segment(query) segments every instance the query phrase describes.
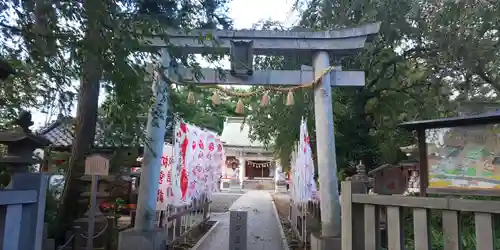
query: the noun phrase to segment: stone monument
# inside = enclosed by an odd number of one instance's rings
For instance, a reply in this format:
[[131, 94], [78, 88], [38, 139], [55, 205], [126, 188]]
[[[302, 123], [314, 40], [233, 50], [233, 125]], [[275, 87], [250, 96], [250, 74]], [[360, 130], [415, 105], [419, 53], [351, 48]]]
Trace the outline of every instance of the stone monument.
[[248, 211], [230, 211], [230, 219], [229, 228], [230, 226], [229, 235], [229, 250], [247, 250], [247, 229]]
[[281, 192], [285, 192], [287, 191], [286, 186], [286, 180], [285, 175], [282, 170], [281, 164], [278, 164], [277, 162], [276, 166], [274, 178], [275, 184], [275, 191], [276, 193]]
[[233, 174], [231, 178], [230, 185], [230, 191], [240, 191], [241, 189], [240, 176], [239, 178], [240, 172], [239, 168], [235, 168], [233, 172]]
[[11, 175], [17, 173], [27, 173], [29, 166], [42, 163], [42, 159], [36, 159], [33, 155], [34, 150], [50, 145], [50, 141], [40, 136], [34, 135], [29, 128], [33, 123], [31, 119], [31, 113], [23, 111], [16, 120], [11, 123], [15, 125], [15, 127], [8, 131], [0, 132], [0, 144], [7, 146], [7, 154], [0, 158], [0, 163], [5, 165]]

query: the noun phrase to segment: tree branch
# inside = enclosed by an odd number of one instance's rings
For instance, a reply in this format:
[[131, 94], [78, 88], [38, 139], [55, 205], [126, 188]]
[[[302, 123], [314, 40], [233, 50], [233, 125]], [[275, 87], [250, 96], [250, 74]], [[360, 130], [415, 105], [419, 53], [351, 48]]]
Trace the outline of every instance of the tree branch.
[[0, 22], [0, 27], [12, 30], [13, 32], [20, 33], [22, 32], [22, 29], [21, 28], [9, 25], [2, 22]]
[[391, 88], [393, 87], [382, 88], [372, 92], [369, 96], [370, 99], [378, 97], [382, 92], [387, 91], [397, 92], [406, 94], [411, 97], [417, 101], [422, 98], [417, 98], [414, 94], [408, 91], [409, 90], [413, 88], [420, 87], [430, 87], [430, 83], [423, 81], [422, 82], [420, 82], [424, 84], [418, 84], [406, 86], [402, 88]]
[[499, 92], [500, 92], [500, 82], [497, 81], [489, 76], [486, 72], [483, 67], [479, 66], [478, 65], [474, 71], [482, 80], [489, 84]]
[[370, 88], [374, 86], [387, 72], [387, 71], [392, 65], [405, 60], [413, 53], [412, 57], [421, 57], [425, 55], [431, 55], [438, 52], [435, 48], [425, 48], [418, 47], [405, 51], [402, 55], [396, 56], [389, 60], [383, 63], [382, 68], [378, 75], [369, 82], [365, 87]]

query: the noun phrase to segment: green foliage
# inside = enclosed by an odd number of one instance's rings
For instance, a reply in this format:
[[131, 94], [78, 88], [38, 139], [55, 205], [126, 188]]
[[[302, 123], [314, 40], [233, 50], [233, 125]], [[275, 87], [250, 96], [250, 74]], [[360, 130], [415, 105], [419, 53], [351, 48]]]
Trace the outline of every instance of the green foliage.
[[[224, 101], [218, 105], [213, 105], [211, 101], [212, 92], [210, 89], [198, 88], [194, 88], [190, 90], [186, 87], [177, 87], [169, 88], [169, 101], [167, 129], [172, 129], [170, 122], [174, 119], [174, 116], [187, 122], [213, 131], [218, 133], [222, 132], [225, 117], [230, 116], [235, 116], [235, 101], [230, 99]], [[120, 105], [118, 101], [112, 97], [108, 97], [101, 106], [101, 112], [102, 118], [105, 123], [110, 124], [108, 131], [113, 131], [113, 135], [106, 136], [109, 138], [115, 138], [115, 141], [125, 144], [134, 142], [145, 139], [145, 132], [146, 118], [149, 111], [151, 100], [151, 94], [142, 92], [137, 98], [141, 99], [133, 109], [128, 112], [123, 112], [124, 107]], [[196, 102], [195, 104], [188, 104], [186, 100], [189, 91], [193, 91]], [[166, 133], [170, 134], [171, 130]]]
[[[462, 249], [467, 250], [476, 250], [475, 224], [474, 213], [468, 212], [459, 213], [459, 228], [461, 235]], [[429, 217], [430, 234], [429, 234], [431, 245], [431, 249], [443, 249], [444, 247], [443, 225], [442, 218], [442, 211], [438, 210], [430, 210]], [[411, 209], [403, 209], [404, 219], [404, 227], [405, 249], [411, 250], [415, 249], [413, 225], [414, 222]], [[498, 216], [493, 216], [494, 230], [494, 235], [499, 235], [500, 231], [500, 221]], [[481, 197], [476, 196], [472, 197], [462, 197], [463, 199], [482, 200], [486, 202], [489, 200], [498, 200], [498, 198], [492, 197]], [[500, 240], [498, 237], [494, 240], [498, 250], [499, 248]]]
[[[52, 1], [29, 1], [9, 1], [0, 3], [0, 25], [2, 33], [0, 45], [1, 56], [10, 60], [20, 73], [14, 78], [2, 84], [2, 89], [9, 92], [1, 96], [0, 125], [5, 125], [3, 119], [11, 117], [22, 108], [43, 108], [47, 111], [57, 107], [55, 113], [67, 114], [77, 93], [79, 100], [77, 114], [78, 122], [73, 150], [69, 165], [61, 212], [60, 229], [61, 233], [76, 217], [78, 208], [72, 200], [78, 195], [77, 181], [79, 174], [83, 173], [83, 156], [89, 152], [94, 141], [100, 86], [104, 86], [109, 97], [115, 104], [108, 106], [108, 114], [114, 113], [115, 125], [127, 133], [125, 140], [133, 140], [139, 123], [136, 118], [141, 114], [141, 104], [147, 105], [148, 96], [145, 94], [146, 64], [156, 57], [158, 51], [144, 48], [145, 38], [155, 36], [163, 37], [168, 44], [168, 29], [173, 28], [179, 29], [227, 27], [230, 23], [225, 15], [225, 0], [191, 1]], [[191, 60], [170, 49], [173, 59], [190, 66]], [[81, 80], [77, 92], [75, 83], [75, 79]]]
[[[398, 129], [396, 125], [405, 121], [455, 116], [457, 106], [466, 101], [487, 101], [498, 102], [499, 81], [498, 74], [500, 52], [497, 27], [500, 16], [500, 3], [492, 1], [419, 1], [405, 0], [337, 1], [314, 0], [310, 1], [295, 1], [301, 12], [301, 19], [298, 28], [309, 28], [315, 30], [326, 30], [334, 28], [353, 26], [363, 23], [381, 21], [381, 27], [379, 36], [360, 54], [344, 58], [340, 63], [344, 70], [365, 70], [366, 86], [362, 88], [339, 88], [333, 90], [333, 100], [337, 162], [340, 173], [354, 161], [362, 160], [367, 167], [371, 168], [383, 163], [396, 163], [405, 157], [398, 148], [416, 143], [413, 134]], [[295, 93], [296, 103], [292, 108], [283, 105], [282, 95], [274, 96], [269, 110], [255, 107], [250, 119], [253, 137], [273, 145], [277, 153], [285, 152], [285, 159], [298, 137], [299, 116], [307, 117], [310, 126], [314, 126], [312, 92], [303, 91]], [[310, 58], [266, 58], [255, 62], [262, 68], [299, 69], [301, 64], [311, 64]], [[475, 249], [474, 221], [472, 215], [464, 213], [460, 216], [464, 249]], [[431, 221], [432, 249], [443, 249], [443, 239], [441, 215], [433, 211]], [[405, 216], [406, 247], [413, 250], [412, 216]], [[309, 131], [314, 138], [314, 127]], [[331, 63], [339, 63], [337, 59]]]
[[[370, 168], [383, 163], [396, 163], [405, 157], [398, 148], [415, 142], [412, 134], [397, 128], [398, 124], [404, 121], [454, 116], [457, 105], [464, 100], [496, 100], [494, 82], [483, 77], [479, 66], [487, 67], [487, 72], [492, 72], [492, 68], [498, 67], [497, 58], [498, 50], [492, 30], [498, 17], [498, 4], [482, 2], [477, 5], [471, 5], [460, 2], [440, 1], [395, 1], [387, 0], [365, 1], [336, 1], [332, 5], [331, 1], [314, 0], [306, 2], [297, 1], [297, 6], [301, 6], [301, 20], [297, 28], [309, 28], [315, 30], [322, 30], [357, 25], [363, 23], [381, 21], [380, 35], [361, 53], [354, 56], [342, 58], [341, 64], [344, 70], [364, 70], [366, 75], [366, 88], [339, 88], [333, 90], [333, 101], [337, 150], [337, 162], [340, 168], [346, 168], [350, 162], [361, 160]], [[293, 107], [282, 106], [281, 95], [275, 96], [271, 106], [274, 110], [268, 111], [254, 107], [250, 122], [253, 126], [252, 133], [253, 137], [269, 143], [276, 137], [274, 148], [278, 152], [291, 151], [290, 144], [298, 138], [298, 116], [306, 117], [310, 125], [314, 126], [312, 112], [313, 98], [309, 91], [295, 93], [296, 103]], [[311, 64], [310, 58], [263, 58], [255, 61], [261, 68], [298, 69], [301, 64]], [[480, 20], [472, 16], [485, 15], [485, 20]], [[264, 25], [263, 28], [276, 28], [271, 25]], [[452, 90], [455, 98], [448, 98]], [[309, 131], [314, 138], [314, 127]], [[473, 58], [467, 64], [465, 58]], [[451, 40], [459, 40], [464, 42], [458, 43]], [[461, 16], [462, 11], [468, 14]], [[296, 124], [294, 129], [288, 128]], [[471, 61], [477, 62], [474, 66]]]

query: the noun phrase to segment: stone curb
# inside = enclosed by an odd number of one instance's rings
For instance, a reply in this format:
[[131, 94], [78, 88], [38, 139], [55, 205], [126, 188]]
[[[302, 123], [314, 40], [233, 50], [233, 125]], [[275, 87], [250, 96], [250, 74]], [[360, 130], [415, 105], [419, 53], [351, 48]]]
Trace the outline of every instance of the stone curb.
[[219, 221], [216, 221], [212, 226], [198, 241], [191, 249], [192, 250], [197, 250], [208, 237], [208, 236], [212, 234], [215, 229], [216, 229], [219, 224]]
[[289, 246], [288, 245], [287, 239], [284, 232], [283, 226], [282, 226], [280, 218], [275, 204], [274, 197], [273, 198], [271, 194], [272, 199], [273, 199], [272, 201], [274, 213], [277, 221], [278, 227], [279, 225], [280, 234], [283, 246], [283, 250], [290, 250]]

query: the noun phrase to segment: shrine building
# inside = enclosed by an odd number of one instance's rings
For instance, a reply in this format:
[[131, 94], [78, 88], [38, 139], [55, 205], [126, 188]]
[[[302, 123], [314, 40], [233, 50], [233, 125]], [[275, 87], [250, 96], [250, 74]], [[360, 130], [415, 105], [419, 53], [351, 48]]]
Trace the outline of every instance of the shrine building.
[[220, 137], [224, 144], [226, 155], [226, 168], [223, 172], [223, 179], [228, 180], [234, 178], [238, 178], [245, 188], [251, 188], [254, 184], [259, 183], [265, 185], [268, 181], [272, 185], [275, 172], [275, 163], [271, 149], [265, 147], [264, 143], [259, 141], [254, 141], [249, 138], [250, 127], [244, 117], [227, 117], [224, 126], [223, 131]]

